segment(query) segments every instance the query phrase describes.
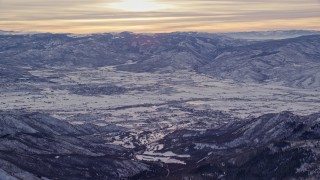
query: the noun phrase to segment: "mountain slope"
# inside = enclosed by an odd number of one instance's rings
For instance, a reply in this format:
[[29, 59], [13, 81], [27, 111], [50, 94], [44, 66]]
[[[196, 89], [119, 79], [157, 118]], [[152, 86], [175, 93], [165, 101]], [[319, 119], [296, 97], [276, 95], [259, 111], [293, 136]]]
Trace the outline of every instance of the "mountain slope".
[[[127, 149], [120, 146], [108, 144], [106, 137], [119, 135], [125, 136], [126, 129], [114, 127], [97, 127], [91, 124], [72, 125], [41, 113], [30, 113], [15, 111], [0, 112], [0, 120], [2, 129], [0, 129], [0, 177], [15, 179], [39, 179], [43, 178], [56, 179], [119, 179], [123, 178], [136, 179], [152, 179], [156, 178], [171, 179], [191, 178], [200, 179], [261, 179], [320, 178], [320, 172], [320, 150], [320, 113], [307, 116], [298, 116], [288, 112], [284, 112], [276, 114], [267, 114], [257, 118], [234, 121], [219, 128], [199, 131], [189, 130], [177, 130], [156, 142], [163, 147], [150, 150], [143, 144], [133, 149]], [[156, 161], [157, 157], [163, 160], [170, 160], [176, 163], [165, 163]]]
[[0, 176], [6, 179], [39, 179], [43, 178], [56, 179], [117, 179], [130, 177], [149, 168], [146, 164], [131, 160], [131, 156], [132, 152], [120, 146], [110, 145], [104, 140], [105, 134], [114, 133], [121, 133], [122, 129], [115, 127], [100, 127], [89, 124], [74, 126], [70, 124], [41, 113], [29, 113], [16, 111], [14, 112], [0, 112], [0, 163], [1, 167]]
[[320, 36], [306, 36], [293, 39], [280, 40], [274, 41], [269, 41], [258, 43], [252, 45], [236, 48], [231, 50], [227, 50], [214, 60], [205, 66], [201, 67], [199, 71], [217, 77], [231, 79], [244, 82], [262, 82], [267, 81], [284, 82], [286, 85], [298, 87], [320, 87], [320, 75], [319, 71], [320, 67], [320, 53], [319, 49], [320, 41]]
[[[297, 116], [287, 112], [283, 112], [278, 114], [268, 114], [251, 120], [234, 122], [218, 129], [201, 132], [186, 130], [177, 131], [165, 137], [161, 142], [165, 146], [162, 150], [154, 152], [153, 154], [160, 154], [166, 152], [172, 152], [176, 154], [189, 154], [190, 158], [185, 159], [188, 165], [178, 167], [170, 166], [172, 178], [219, 179], [269, 179], [314, 178], [316, 179], [320, 177], [320, 164], [319, 160], [320, 156], [320, 145], [319, 141], [320, 137], [320, 114], [315, 114], [308, 116]], [[140, 175], [144, 178], [144, 173]]]

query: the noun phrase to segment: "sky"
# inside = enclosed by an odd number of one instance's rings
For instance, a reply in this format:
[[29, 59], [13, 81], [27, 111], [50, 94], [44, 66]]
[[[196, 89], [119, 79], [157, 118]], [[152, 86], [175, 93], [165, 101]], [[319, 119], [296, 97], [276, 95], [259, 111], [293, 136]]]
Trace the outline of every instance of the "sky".
[[320, 0], [0, 0], [0, 30], [27, 31], [82, 34], [104, 32], [120, 32], [125, 31], [149, 33], [181, 31], [222, 32], [257, 31], [301, 29], [306, 30], [320, 30]]

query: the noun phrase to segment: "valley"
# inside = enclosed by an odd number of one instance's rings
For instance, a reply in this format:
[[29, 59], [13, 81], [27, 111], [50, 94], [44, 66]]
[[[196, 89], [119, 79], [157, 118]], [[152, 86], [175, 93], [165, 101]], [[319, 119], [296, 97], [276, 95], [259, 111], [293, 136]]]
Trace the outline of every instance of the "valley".
[[0, 83], [0, 178], [15, 179], [160, 179], [238, 179], [257, 178], [262, 179], [299, 177], [304, 178], [319, 177], [320, 100], [319, 55], [320, 36], [315, 32], [294, 38], [259, 40], [234, 39], [226, 35], [205, 33], [173, 33], [149, 35], [124, 32], [117, 34], [98, 34], [83, 36], [64, 34], [0, 34]]

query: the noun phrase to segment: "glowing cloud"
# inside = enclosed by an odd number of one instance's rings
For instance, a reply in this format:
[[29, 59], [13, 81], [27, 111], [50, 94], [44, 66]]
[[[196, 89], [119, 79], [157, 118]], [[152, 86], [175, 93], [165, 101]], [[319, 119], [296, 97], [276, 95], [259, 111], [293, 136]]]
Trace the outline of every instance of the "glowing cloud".
[[111, 3], [110, 6], [111, 8], [120, 10], [124, 11], [137, 12], [143, 12], [156, 11], [170, 8], [173, 6], [166, 4], [157, 2], [150, 0], [121, 0], [123, 1]]

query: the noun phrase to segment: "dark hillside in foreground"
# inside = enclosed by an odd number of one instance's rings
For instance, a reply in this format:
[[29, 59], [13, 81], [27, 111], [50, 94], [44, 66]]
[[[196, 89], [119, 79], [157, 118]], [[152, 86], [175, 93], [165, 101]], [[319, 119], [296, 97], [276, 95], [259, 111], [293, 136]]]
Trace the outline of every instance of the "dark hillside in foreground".
[[99, 127], [89, 124], [75, 126], [41, 113], [9, 112], [0, 112], [1, 127], [0, 136], [0, 157], [1, 169], [0, 176], [35, 179], [42, 177], [53, 179], [100, 179], [118, 179], [123, 178], [140, 179], [169, 178], [173, 179], [187, 177], [192, 177], [196, 179], [253, 179], [259, 179], [320, 178], [319, 167], [320, 114], [315, 114], [308, 116], [299, 116], [286, 112], [275, 114], [267, 114], [254, 119], [233, 122], [218, 129], [207, 130], [202, 132], [189, 130], [179, 130], [166, 136], [161, 142], [165, 145], [163, 149], [154, 153], [172, 152], [178, 154], [185, 154], [189, 156], [178, 158], [186, 161], [185, 165], [164, 164], [156, 162], [152, 163], [133, 159], [144, 147], [129, 150], [119, 146], [107, 145], [103, 137], [112, 133], [123, 133], [127, 130], [115, 126]]

